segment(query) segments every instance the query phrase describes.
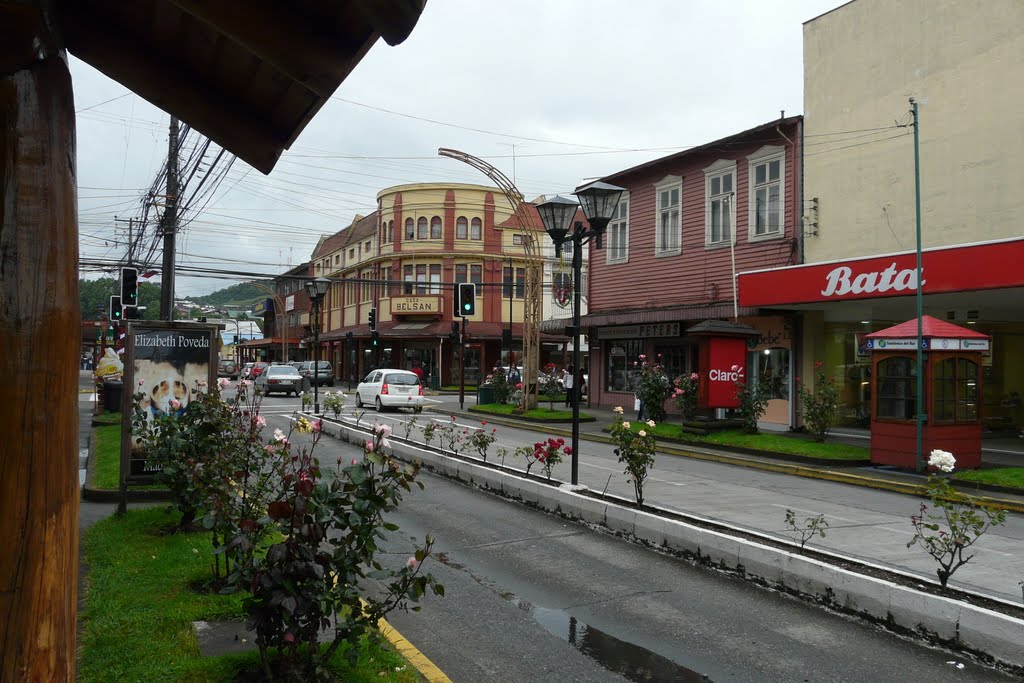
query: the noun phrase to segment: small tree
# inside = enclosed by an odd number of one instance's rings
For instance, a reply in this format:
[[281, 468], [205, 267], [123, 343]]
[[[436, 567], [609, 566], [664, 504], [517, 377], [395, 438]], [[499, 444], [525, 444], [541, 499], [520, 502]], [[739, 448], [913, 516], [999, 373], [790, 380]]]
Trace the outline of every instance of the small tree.
[[826, 535], [825, 530], [830, 526], [822, 513], [814, 517], [805, 518], [801, 526], [796, 523], [795, 513], [791, 509], [787, 509], [785, 515], [785, 522], [790, 536], [799, 543], [801, 554], [807, 542], [814, 536], [818, 535], [824, 539]]
[[823, 363], [819, 361], [815, 363], [815, 372], [814, 393], [808, 391], [804, 384], [797, 377], [797, 384], [801, 405], [801, 409], [807, 429], [818, 442], [824, 442], [834, 422], [838, 403], [838, 392], [834, 379], [826, 374], [823, 369]]
[[626, 463], [624, 472], [633, 484], [637, 508], [642, 506], [644, 485], [650, 469], [653, 467], [656, 442], [652, 432], [656, 424], [653, 420], [639, 424], [640, 429], [634, 430], [629, 422], [625, 422], [622, 417], [623, 409], [617, 406], [614, 410], [617, 417], [611, 428], [611, 437], [616, 445], [615, 452], [620, 463]]
[[928, 463], [933, 472], [929, 475], [927, 487], [932, 506], [921, 502], [919, 514], [910, 516], [914, 534], [907, 548], [919, 543], [939, 565], [937, 573], [941, 586], [946, 587], [949, 578], [962, 566], [970, 561], [975, 555], [965, 555], [965, 551], [993, 526], [1002, 525], [1005, 521], [1005, 511], [980, 506], [976, 498], [955, 489], [946, 478], [936, 472], [951, 473], [955, 467], [955, 458], [951, 453], [937, 449], [931, 452]]
[[673, 382], [672, 400], [680, 413], [684, 422], [692, 421], [696, 416], [698, 405], [699, 374], [695, 372], [688, 375], [677, 377]]

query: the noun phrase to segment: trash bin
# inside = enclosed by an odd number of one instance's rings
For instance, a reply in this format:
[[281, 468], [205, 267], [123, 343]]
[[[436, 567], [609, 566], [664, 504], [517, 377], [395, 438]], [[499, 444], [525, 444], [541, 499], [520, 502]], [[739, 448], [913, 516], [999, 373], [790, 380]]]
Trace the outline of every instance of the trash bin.
[[440, 377], [438, 373], [431, 373], [429, 380], [429, 384], [431, 389], [436, 391], [440, 389]]
[[495, 403], [495, 394], [493, 386], [482, 385], [477, 388], [477, 403], [478, 405]]
[[123, 387], [123, 382], [118, 380], [106, 380], [103, 382], [104, 394], [104, 409], [109, 412], [121, 412], [121, 406]]

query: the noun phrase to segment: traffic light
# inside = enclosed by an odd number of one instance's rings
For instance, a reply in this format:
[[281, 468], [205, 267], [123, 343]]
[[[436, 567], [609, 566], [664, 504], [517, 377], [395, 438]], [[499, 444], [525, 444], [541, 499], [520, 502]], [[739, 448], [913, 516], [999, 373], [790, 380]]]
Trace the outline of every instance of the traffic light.
[[476, 287], [475, 283], [457, 283], [455, 293], [455, 317], [466, 317], [475, 315], [476, 309]]
[[138, 301], [138, 297], [137, 293], [138, 287], [138, 269], [131, 267], [121, 267], [121, 293], [120, 298], [123, 306], [135, 306]]
[[375, 307], [369, 309], [368, 317], [369, 327], [371, 331], [376, 331], [377, 322], [377, 318], [376, 314], [377, 312]]
[[449, 337], [452, 341], [457, 343], [459, 340], [459, 322], [452, 322]]
[[121, 321], [123, 318], [123, 309], [120, 296], [111, 296], [109, 303], [108, 318], [112, 321]]
[[379, 333], [374, 330], [371, 334], [371, 344], [373, 347], [377, 347], [379, 343]]
[[354, 332], [350, 331], [346, 333], [346, 338], [347, 344], [348, 344], [350, 348], [354, 343]]

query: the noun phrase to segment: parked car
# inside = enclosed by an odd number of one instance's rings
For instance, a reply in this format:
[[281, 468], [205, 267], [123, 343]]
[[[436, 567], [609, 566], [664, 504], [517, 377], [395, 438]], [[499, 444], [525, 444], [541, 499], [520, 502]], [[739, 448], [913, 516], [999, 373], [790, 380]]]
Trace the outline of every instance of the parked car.
[[250, 374], [252, 369], [255, 364], [254, 362], [246, 362], [243, 366], [239, 372], [242, 379], [249, 379]]
[[218, 364], [218, 377], [227, 377], [233, 380], [237, 379], [239, 375], [239, 369], [236, 361], [229, 359], [221, 359]]
[[301, 363], [301, 367], [298, 368], [299, 373], [308, 379], [311, 384], [315, 381], [318, 387], [323, 385], [334, 386], [334, 379], [333, 368], [330, 362], [326, 361], [318, 361], [314, 378], [314, 361], [306, 361]]
[[280, 393], [297, 395], [305, 389], [306, 381], [291, 365], [274, 365], [268, 367], [255, 379], [254, 383], [257, 389], [261, 390], [264, 395], [268, 396], [273, 393]]
[[247, 379], [256, 380], [260, 375], [264, 373], [269, 366], [268, 362], [256, 362], [252, 367], [249, 372]]
[[382, 412], [385, 408], [411, 408], [417, 413], [422, 411], [424, 400], [423, 389], [416, 374], [410, 371], [393, 369], [380, 369], [370, 372], [357, 386], [355, 394], [355, 407], [362, 407], [367, 404], [373, 404], [378, 412]]

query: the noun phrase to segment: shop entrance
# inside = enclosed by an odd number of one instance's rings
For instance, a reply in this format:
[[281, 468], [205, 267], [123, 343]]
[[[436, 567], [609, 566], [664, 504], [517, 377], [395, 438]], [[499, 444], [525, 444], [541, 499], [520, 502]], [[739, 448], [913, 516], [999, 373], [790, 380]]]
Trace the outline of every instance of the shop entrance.
[[436, 366], [437, 352], [436, 346], [422, 343], [406, 344], [403, 355], [402, 369], [411, 371], [418, 362], [423, 371], [423, 381], [426, 387], [435, 386], [433, 381], [438, 375], [438, 370]]

